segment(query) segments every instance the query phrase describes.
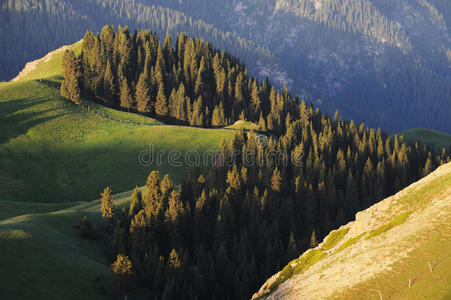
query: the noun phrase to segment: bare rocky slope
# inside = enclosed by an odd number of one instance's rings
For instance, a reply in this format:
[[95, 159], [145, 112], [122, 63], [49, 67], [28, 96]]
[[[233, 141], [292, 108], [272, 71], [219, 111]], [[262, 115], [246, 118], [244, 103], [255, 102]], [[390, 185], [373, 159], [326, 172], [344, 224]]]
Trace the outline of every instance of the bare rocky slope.
[[269, 279], [251, 299], [258, 299], [387, 299], [451, 299], [451, 162], [439, 168], [431, 174], [394, 195], [363, 211], [356, 214], [356, 220], [345, 225], [330, 233], [319, 246], [307, 251]]

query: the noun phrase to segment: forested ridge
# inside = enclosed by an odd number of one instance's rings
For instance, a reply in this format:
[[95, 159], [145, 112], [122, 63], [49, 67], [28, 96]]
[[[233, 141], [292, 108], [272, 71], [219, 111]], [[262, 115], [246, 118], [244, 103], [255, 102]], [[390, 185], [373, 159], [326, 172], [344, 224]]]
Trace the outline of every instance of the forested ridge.
[[[266, 279], [309, 247], [314, 247], [329, 231], [354, 219], [355, 213], [370, 206], [431, 172], [439, 165], [450, 160], [449, 153], [445, 149], [435, 154], [417, 144], [409, 148], [397, 137], [390, 139], [382, 132], [336, 118], [329, 118], [302, 101], [283, 135], [265, 143], [253, 133], [238, 131], [230, 142], [223, 140], [215, 166], [206, 172], [193, 167], [188, 177], [178, 186], [167, 175], [163, 176], [157, 171], [150, 172], [144, 193], [135, 188], [129, 206], [115, 212], [110, 190], [106, 188], [102, 201], [107, 209], [102, 210], [111, 227], [110, 258], [126, 256], [132, 266], [133, 275], [116, 275], [121, 284], [126, 280], [148, 289], [155, 299], [248, 299]], [[120, 284], [119, 293], [128, 293], [134, 285], [130, 284], [126, 287]]]
[[290, 90], [313, 102], [324, 111], [332, 113], [338, 108], [346, 118], [362, 122], [372, 127], [380, 127], [392, 133], [414, 127], [427, 127], [447, 132], [451, 130], [449, 121], [451, 106], [450, 101], [451, 89], [449, 64], [451, 60], [450, 27], [451, 6], [447, 0], [393, 0], [299, 1], [283, 0], [207, 1], [203, 0], [187, 1], [132, 0], [128, 1], [109, 0], [105, 1], [39, 0], [10, 0], [0, 6], [1, 21], [0, 34], [4, 42], [0, 62], [0, 78], [4, 80], [12, 78], [26, 62], [62, 45], [76, 41], [88, 30], [99, 32], [104, 24], [128, 25], [131, 31], [137, 28], [149, 28], [163, 39], [167, 31], [174, 37], [180, 32], [210, 41], [220, 49], [228, 51], [246, 63], [250, 73], [261, 78], [269, 74], [274, 84], [280, 88], [285, 82]]
[[203, 127], [221, 127], [229, 125], [240, 119], [257, 122], [261, 130], [267, 130], [281, 134], [299, 102], [299, 97], [291, 97], [286, 89], [278, 93], [267, 79], [261, 81], [248, 75], [248, 71], [240, 61], [226, 52], [213, 48], [212, 44], [195, 38], [191, 39], [184, 34], [177, 35], [174, 45], [170, 34], [166, 34], [163, 45], [156, 34], [145, 30], [131, 34], [128, 29], [119, 27], [117, 32], [110, 26], [105, 26], [100, 34], [96, 36], [91, 32], [87, 32], [83, 40], [82, 53], [77, 57], [72, 53], [65, 53], [63, 63], [65, 78], [61, 86], [62, 95], [78, 103], [82, 96], [93, 97], [112, 106], [147, 114], [168, 122]]
[[86, 33], [80, 56], [66, 51], [63, 61], [65, 78], [61, 86], [61, 93], [75, 102], [94, 100], [103, 101], [112, 106], [147, 114], [166, 121], [194, 126], [221, 127], [240, 119], [258, 122], [261, 133], [238, 131], [230, 142], [223, 138], [215, 163], [208, 170], [196, 168], [178, 186], [167, 176], [154, 171], [149, 175], [144, 193], [134, 190], [130, 206], [115, 210], [111, 189], [106, 188], [102, 196], [101, 214], [108, 220], [110, 236], [110, 254], [115, 263], [116, 284], [120, 293], [127, 293], [135, 286], [146, 287], [155, 299], [247, 299], [271, 275], [304, 250], [314, 245], [331, 230], [353, 219], [355, 214], [428, 174], [439, 165], [450, 160], [448, 148], [437, 152], [417, 144], [408, 147], [399, 137], [391, 139], [381, 130], [370, 129], [361, 124], [342, 120], [338, 113], [332, 118], [290, 94], [287, 89], [277, 90], [266, 79], [261, 81], [249, 76], [244, 65], [236, 58], [196, 38], [189, 38], [184, 34], [177, 35], [174, 42], [168, 33], [162, 43], [157, 34], [144, 30], [130, 33], [128, 29], [119, 27], [116, 33], [111, 26], [105, 26], [100, 34]]

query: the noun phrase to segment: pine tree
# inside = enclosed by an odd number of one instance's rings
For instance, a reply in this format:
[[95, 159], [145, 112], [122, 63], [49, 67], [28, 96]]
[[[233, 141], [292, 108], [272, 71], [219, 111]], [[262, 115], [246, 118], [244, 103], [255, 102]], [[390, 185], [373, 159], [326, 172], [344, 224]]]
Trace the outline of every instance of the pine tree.
[[79, 64], [78, 59], [75, 58], [75, 54], [72, 52], [66, 51], [63, 56], [63, 65], [64, 79], [62, 82], [60, 90], [62, 96], [69, 99], [77, 104], [81, 104], [81, 73]]
[[146, 183], [146, 188], [145, 192], [143, 196], [143, 207], [147, 215], [156, 215], [160, 207], [162, 200], [161, 181], [160, 174], [158, 170], [157, 170], [150, 173]]
[[348, 205], [347, 204], [348, 210], [348, 217], [352, 217], [360, 208], [360, 204], [357, 185], [354, 180], [351, 170], [349, 170], [346, 185], [346, 198]]
[[137, 110], [141, 112], [147, 112], [151, 109], [149, 109], [150, 94], [149, 79], [147, 73], [148, 72], [143, 72], [139, 77], [139, 79], [136, 88], [135, 95], [135, 99], [137, 107]]
[[168, 102], [164, 93], [163, 87], [160, 85], [157, 96], [155, 106], [155, 113], [160, 116], [168, 116], [169, 109], [168, 106]]
[[113, 198], [111, 189], [108, 187], [106, 187], [103, 193], [100, 194], [102, 198], [101, 199], [101, 206], [100, 208], [102, 213], [102, 217], [109, 218], [107, 219], [112, 219], [114, 216], [115, 212]]
[[139, 186], [136, 186], [131, 197], [131, 201], [129, 211], [129, 216], [133, 216], [136, 214], [143, 208], [142, 203], [142, 195], [138, 187]]
[[261, 112], [260, 117], [258, 123], [259, 129], [263, 131], [266, 131], [267, 130], [266, 123], [265, 119], [264, 118], [262, 113]]
[[216, 105], [213, 111], [211, 125], [214, 127], [222, 127], [226, 125], [225, 121], [224, 110], [222, 102], [222, 100], [217, 107]]
[[169, 115], [169, 116], [173, 118], [177, 118], [177, 107], [178, 101], [177, 96], [177, 92], [175, 88], [173, 88], [169, 97], [168, 103]]
[[172, 249], [172, 250], [169, 257], [168, 263], [169, 267], [173, 270], [177, 270], [181, 268], [182, 264], [182, 263], [176, 250], [174, 249]]
[[208, 95], [206, 95], [207, 89], [207, 73], [205, 57], [202, 57], [199, 66], [199, 68], [195, 85], [194, 93], [195, 97], [200, 97], [200, 96], [204, 97], [208, 97]]
[[126, 79], [124, 78], [121, 85], [120, 96], [120, 106], [127, 109], [129, 111], [133, 104], [133, 100], [131, 94], [131, 92]]
[[431, 155], [429, 152], [429, 155], [427, 159], [424, 167], [422, 173], [423, 176], [426, 176], [431, 173], [432, 169], [432, 164]]
[[293, 234], [291, 231], [290, 236], [288, 242], [286, 253], [286, 261], [290, 261], [299, 255], [299, 252], [297, 248], [295, 239]]
[[317, 240], [315, 231], [313, 231], [310, 239], [310, 248], [314, 248], [318, 246], [318, 242]]
[[203, 101], [202, 96], [199, 96], [199, 97], [195, 102], [193, 106], [193, 111], [192, 116], [190, 121], [190, 125], [192, 126], [196, 126], [200, 127], [204, 126], [204, 114], [202, 110], [202, 105]]
[[185, 90], [183, 83], [180, 83], [180, 85], [177, 91], [176, 100], [176, 110], [175, 114], [177, 119], [184, 122], [188, 121], [188, 108], [187, 103], [189, 103], [189, 99], [190, 98], [186, 97]]
[[131, 289], [132, 285], [132, 264], [129, 258], [126, 256], [119, 254], [116, 259], [112, 266], [112, 271], [114, 276], [114, 280], [115, 286], [119, 294], [124, 295], [124, 299], [127, 300], [127, 295]]
[[104, 86], [103, 89], [103, 94], [107, 101], [112, 104], [115, 104], [116, 94], [116, 82], [110, 61], [111, 60], [108, 60], [105, 71], [103, 81]]
[[229, 170], [227, 174], [227, 179], [226, 181], [232, 189], [236, 190], [240, 189], [241, 185], [240, 175], [237, 168], [236, 164], [235, 164], [230, 172]]
[[281, 173], [278, 168], [277, 166], [276, 169], [274, 169], [271, 179], [271, 188], [275, 191], [279, 192], [281, 191], [282, 183], [282, 178]]

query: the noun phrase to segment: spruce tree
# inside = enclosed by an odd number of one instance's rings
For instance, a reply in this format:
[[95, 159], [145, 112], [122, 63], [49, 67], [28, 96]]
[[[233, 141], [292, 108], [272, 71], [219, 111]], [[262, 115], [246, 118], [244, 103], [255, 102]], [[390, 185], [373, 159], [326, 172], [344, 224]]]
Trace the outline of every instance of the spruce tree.
[[346, 200], [348, 204], [347, 206], [348, 210], [348, 217], [351, 218], [360, 208], [360, 204], [357, 185], [354, 180], [351, 170], [349, 170], [347, 179], [346, 184]]
[[233, 170], [228, 171], [227, 175], [227, 179], [226, 181], [232, 189], [236, 190], [240, 189], [241, 185], [240, 175], [239, 173], [236, 165], [234, 165], [232, 169]]
[[106, 100], [111, 104], [117, 104], [115, 103], [116, 95], [116, 82], [112, 68], [110, 61], [111, 60], [108, 60], [105, 71], [103, 81], [103, 94]]
[[112, 193], [111, 189], [107, 186], [104, 191], [100, 194], [102, 198], [101, 199], [101, 204], [100, 208], [102, 213], [102, 217], [109, 218], [107, 219], [111, 219], [114, 217], [115, 211]]
[[211, 123], [212, 127], [222, 127], [226, 125], [225, 121], [224, 110], [223, 106], [222, 101], [218, 104], [220, 105], [215, 106], [214, 111], [213, 109], [212, 119]]
[[276, 167], [273, 172], [271, 179], [271, 186], [272, 190], [279, 192], [281, 191], [282, 183], [282, 178], [280, 170]]
[[77, 104], [81, 104], [81, 74], [80, 69], [79, 62], [75, 55], [72, 51], [66, 51], [63, 56], [63, 67], [64, 79], [62, 82], [60, 90], [62, 96], [69, 99]]
[[429, 155], [427, 159], [424, 167], [422, 173], [423, 176], [426, 176], [431, 173], [432, 169], [432, 164], [431, 155], [429, 152]]
[[310, 248], [314, 248], [318, 246], [318, 242], [317, 240], [315, 231], [313, 231], [310, 239]]
[[133, 99], [131, 95], [131, 92], [126, 79], [124, 78], [122, 81], [120, 93], [120, 106], [123, 108], [127, 109], [129, 111], [131, 107], [132, 109], [133, 103]]
[[136, 87], [135, 96], [135, 101], [137, 106], [137, 110], [141, 112], [146, 112], [150, 111], [149, 105], [150, 97], [149, 79], [147, 73], [148, 72], [143, 72], [139, 77], [139, 79]]
[[201, 127], [204, 126], [204, 114], [202, 109], [202, 105], [203, 101], [202, 96], [199, 96], [199, 97], [195, 102], [193, 106], [193, 110], [192, 115], [190, 122], [190, 125], [195, 126]]
[[163, 87], [160, 84], [156, 100], [155, 107], [155, 112], [158, 116], [162, 116], [163, 117], [168, 116], [169, 112], [168, 102], [164, 93]]
[[127, 293], [131, 290], [132, 284], [132, 264], [129, 258], [126, 256], [119, 254], [116, 259], [112, 265], [112, 270], [114, 277], [114, 281], [116, 289], [118, 293], [124, 296], [124, 300], [127, 300]]
[[139, 186], [136, 186], [131, 197], [131, 201], [129, 209], [129, 216], [133, 216], [136, 214], [143, 208], [142, 203], [142, 195], [138, 187]]
[[299, 250], [297, 249], [296, 242], [294, 236], [292, 232], [290, 232], [290, 236], [288, 242], [286, 253], [286, 261], [290, 261], [295, 258], [299, 255]]
[[179, 120], [183, 122], [189, 121], [188, 120], [188, 110], [187, 101], [188, 103], [190, 98], [186, 97], [185, 90], [183, 83], [180, 83], [180, 85], [177, 91], [176, 100], [175, 117]]

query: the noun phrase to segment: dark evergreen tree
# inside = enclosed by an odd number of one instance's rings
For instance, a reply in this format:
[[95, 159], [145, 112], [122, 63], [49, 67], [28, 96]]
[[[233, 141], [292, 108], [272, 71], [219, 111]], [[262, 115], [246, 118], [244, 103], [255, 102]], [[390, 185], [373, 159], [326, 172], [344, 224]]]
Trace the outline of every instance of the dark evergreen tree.
[[76, 104], [80, 104], [81, 100], [81, 80], [82, 76], [79, 64], [79, 60], [75, 56], [73, 52], [66, 51], [63, 56], [63, 67], [64, 79], [61, 84], [61, 95], [71, 100]]

